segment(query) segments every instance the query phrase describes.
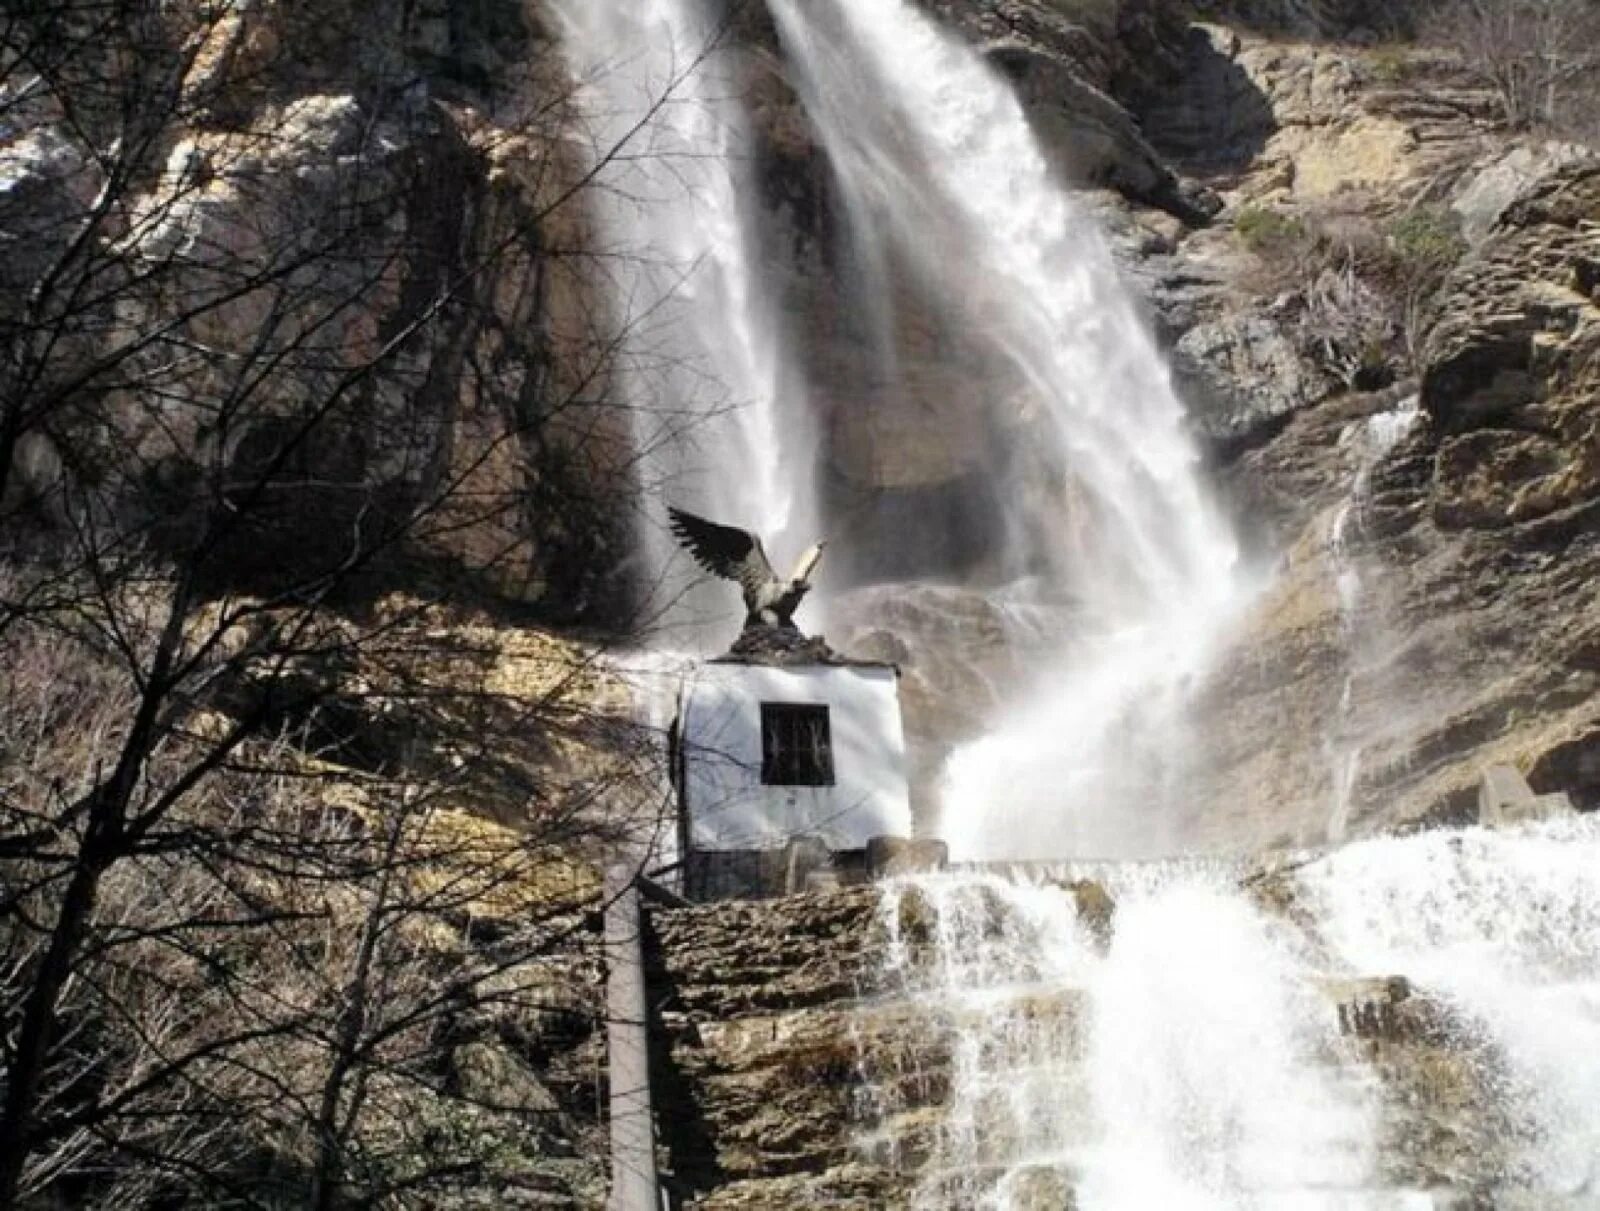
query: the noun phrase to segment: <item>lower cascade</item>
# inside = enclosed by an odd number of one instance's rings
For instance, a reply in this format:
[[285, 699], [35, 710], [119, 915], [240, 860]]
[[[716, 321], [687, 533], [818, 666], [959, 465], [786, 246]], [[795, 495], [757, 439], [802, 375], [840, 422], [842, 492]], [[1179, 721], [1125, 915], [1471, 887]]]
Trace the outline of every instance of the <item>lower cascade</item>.
[[[1231, 1211], [1242, 1208], [1424, 1209], [1477, 1207], [1584, 1208], [1600, 1206], [1600, 847], [1600, 824], [1571, 818], [1502, 833], [1479, 830], [1360, 842], [1335, 852], [1258, 868], [1183, 862], [926, 875], [885, 885], [877, 908], [888, 961], [857, 1032], [862, 1083], [855, 1140], [864, 1162], [904, 1175], [906, 1205], [927, 1208]], [[904, 1050], [877, 1033], [883, 1023], [936, 1042]]]

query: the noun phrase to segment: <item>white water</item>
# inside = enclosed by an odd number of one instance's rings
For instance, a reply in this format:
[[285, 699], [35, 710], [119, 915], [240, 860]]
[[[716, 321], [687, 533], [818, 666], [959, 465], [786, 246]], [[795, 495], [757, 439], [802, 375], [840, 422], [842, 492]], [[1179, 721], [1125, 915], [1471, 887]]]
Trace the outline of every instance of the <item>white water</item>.
[[654, 585], [670, 629], [666, 643], [725, 643], [730, 609], [727, 592], [688, 593], [691, 574], [665, 531], [665, 505], [670, 502], [761, 533], [775, 561], [785, 564], [816, 537], [815, 437], [771, 289], [749, 157], [749, 133], [740, 90], [740, 65], [703, 0], [553, 0], [591, 145], [595, 207], [603, 247], [593, 264], [607, 276], [607, 295], [615, 311], [604, 328], [619, 335], [618, 369], [606, 385], [614, 402], [628, 411], [642, 492], [639, 530], [646, 583]]
[[[1124, 892], [1110, 949], [1101, 954], [1062, 888], [984, 877], [950, 877], [892, 889], [885, 895], [884, 916], [892, 930], [908, 897], [927, 901], [937, 926], [923, 954], [903, 943], [891, 947], [892, 974], [955, 1031], [952, 1084], [931, 1159], [922, 1170], [914, 1205], [923, 1208], [990, 1207], [1004, 1210], [1061, 1205], [1040, 1195], [1042, 1176], [1074, 1190], [1084, 1211], [1207, 1211], [1246, 1207], [1334, 1207], [1371, 1187], [1371, 1112], [1353, 1087], [1319, 1057], [1338, 1046], [1335, 1015], [1299, 978], [1295, 957], [1277, 927], [1215, 877], [1153, 868]], [[882, 1149], [892, 1117], [863, 1145]]]
[[1366, 744], [1355, 725], [1355, 694], [1360, 673], [1360, 653], [1374, 638], [1369, 632], [1378, 624], [1366, 607], [1362, 570], [1352, 549], [1351, 537], [1359, 535], [1370, 498], [1372, 478], [1380, 462], [1395, 449], [1420, 420], [1420, 402], [1414, 395], [1393, 409], [1366, 418], [1345, 428], [1340, 437], [1340, 446], [1348, 451], [1353, 467], [1349, 495], [1336, 512], [1329, 530], [1328, 551], [1340, 607], [1341, 630], [1347, 665], [1336, 718], [1327, 740], [1332, 786], [1327, 840], [1336, 843], [1344, 839]]
[[1049, 594], [1074, 598], [1083, 629], [982, 740], [958, 752], [949, 766], [941, 833], [958, 857], [1044, 856], [1147, 848], [1168, 791], [1182, 770], [1183, 703], [1238, 599], [1235, 544], [1202, 490], [1196, 453], [1166, 368], [1089, 214], [1064, 192], [1008, 83], [977, 54], [905, 0], [772, 0], [786, 51], [799, 70], [801, 91], [842, 183], [859, 245], [888, 241], [925, 290], [968, 319], [974, 337], [1004, 369], [978, 407], [1011, 409], [1030, 434], [1029, 464], [1042, 462], [1070, 484], [1050, 509], [1028, 504], [1028, 484], [1008, 481], [1009, 527], [1002, 564], [1014, 576], [1041, 571]]
[[1357, 969], [1400, 972], [1452, 1005], [1500, 1064], [1494, 1075], [1499, 1109], [1511, 1126], [1504, 1185], [1540, 1195], [1530, 1206], [1600, 1208], [1600, 820], [1590, 817], [1567, 819], [1510, 833], [1472, 832], [1354, 843], [1304, 872], [1307, 904], [1338, 956]]
[[[1075, 1190], [1079, 1211], [1442, 1210], [1470, 1189], [1493, 1197], [1484, 1207], [1600, 1208], [1600, 821], [1571, 819], [1508, 835], [1473, 831], [1356, 843], [1283, 877], [1296, 914], [1273, 915], [1239, 889], [1236, 870], [1158, 863], [1108, 872], [1118, 902], [1109, 949], [1098, 948], [1062, 887], [988, 875], [946, 875], [887, 887], [881, 909], [890, 941], [889, 984], [953, 1034], [951, 1083], [912, 1205], [932, 1211], [974, 1207], [1011, 1211], [1062, 1205], [1061, 1188]], [[1417, 1043], [1384, 1044], [1387, 1068], [1374, 1064], [1372, 1044], [1341, 1035], [1332, 981], [1401, 975], [1449, 1016], [1448, 1036], [1432, 1053]], [[1431, 1164], [1416, 1159], [1461, 1125], [1446, 1105], [1421, 1104], [1388, 1084], [1396, 1067], [1425, 1078], [1430, 1053], [1463, 1057], [1485, 1105], [1471, 1112], [1493, 1152]], [[867, 1099], [872, 1121], [859, 1138], [869, 1158], [882, 1160], [926, 1118], [884, 1086]]]

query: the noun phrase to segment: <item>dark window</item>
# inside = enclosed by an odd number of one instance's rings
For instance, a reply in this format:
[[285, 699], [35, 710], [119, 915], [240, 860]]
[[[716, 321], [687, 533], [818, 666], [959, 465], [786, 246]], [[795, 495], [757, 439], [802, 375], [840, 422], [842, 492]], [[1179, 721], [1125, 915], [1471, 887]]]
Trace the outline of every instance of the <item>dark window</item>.
[[761, 708], [762, 734], [762, 783], [768, 785], [827, 786], [835, 783], [831, 741], [829, 708], [824, 705], [762, 703]]

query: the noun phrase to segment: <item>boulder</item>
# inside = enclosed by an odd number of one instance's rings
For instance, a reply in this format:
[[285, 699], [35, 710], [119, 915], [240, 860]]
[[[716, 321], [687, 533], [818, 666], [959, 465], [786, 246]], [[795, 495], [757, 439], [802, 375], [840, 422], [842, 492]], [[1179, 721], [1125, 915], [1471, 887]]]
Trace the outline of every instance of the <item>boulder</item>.
[[532, 1115], [555, 1115], [559, 1109], [557, 1101], [529, 1067], [518, 1056], [501, 1046], [484, 1041], [459, 1045], [452, 1054], [451, 1065], [459, 1095], [465, 1100], [483, 1107]]
[[1084, 925], [1099, 947], [1105, 949], [1110, 946], [1115, 928], [1116, 902], [1102, 884], [1093, 880], [1077, 880], [1067, 886], [1072, 895], [1080, 922]]
[[1229, 313], [1194, 326], [1180, 338], [1172, 353], [1176, 379], [1198, 431], [1211, 444], [1224, 449], [1252, 444], [1297, 411], [1327, 396], [1332, 388], [1301, 355], [1291, 334], [1269, 309], [1253, 309]]
[[1449, 206], [1460, 218], [1462, 236], [1473, 246], [1482, 243], [1512, 206], [1557, 171], [1596, 158], [1595, 150], [1577, 144], [1545, 141], [1519, 144], [1490, 159], [1463, 176], [1452, 193]]
[[[101, 183], [101, 174], [81, 143], [67, 135], [65, 128], [42, 121], [30, 126], [23, 115], [22, 133], [14, 133], [18, 115], [9, 113], [6, 125], [0, 128], [0, 284], [6, 284], [8, 297], [0, 301], [0, 317], [8, 313], [25, 295], [25, 287], [76, 236], [85, 210], [90, 206]], [[4, 98], [8, 110], [14, 101]]]
[[1508, 526], [1537, 519], [1600, 497], [1600, 423], [1591, 406], [1593, 384], [1600, 371], [1600, 313], [1586, 269], [1600, 252], [1589, 218], [1600, 205], [1600, 161], [1586, 161], [1551, 172], [1503, 212], [1495, 227], [1446, 286], [1440, 319], [1427, 341], [1421, 400], [1443, 435], [1434, 495], [1435, 516], [1444, 528]]

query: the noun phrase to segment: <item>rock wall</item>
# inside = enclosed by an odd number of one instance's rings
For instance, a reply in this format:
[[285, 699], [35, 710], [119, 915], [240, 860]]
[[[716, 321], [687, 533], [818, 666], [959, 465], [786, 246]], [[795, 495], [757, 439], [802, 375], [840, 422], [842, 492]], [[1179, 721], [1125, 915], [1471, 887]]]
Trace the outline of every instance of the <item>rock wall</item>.
[[721, 1208], [789, 1206], [819, 1199], [827, 1206], [862, 1207], [893, 1205], [894, 1176], [857, 1165], [851, 1136], [857, 1059], [855, 1012], [869, 988], [882, 942], [877, 926], [877, 892], [871, 888], [751, 904], [653, 911], [647, 936], [647, 965], [654, 1009], [653, 1072], [664, 1174], [669, 1188], [689, 1206]]
[[[1006, 1063], [1002, 1039], [1035, 1039], [1049, 1048], [1033, 1056], [1051, 1073], [1015, 1073], [1016, 1080], [1047, 1080], [1062, 1097], [1089, 1079], [1073, 1067], [1087, 1063], [1095, 1027], [1088, 990], [1036, 969], [969, 1002], [938, 991], [941, 964], [980, 964], [977, 956], [953, 954], [940, 946], [1016, 944], [1020, 936], [1006, 896], [980, 890], [983, 938], [950, 937], [932, 888], [862, 889], [753, 904], [653, 911], [648, 931], [661, 1170], [674, 1197], [693, 1208], [969, 1206], [1018, 1159], [1007, 1153], [1005, 1111], [987, 1105], [978, 1152], [989, 1168], [948, 1169], [940, 1132], [962, 1130], [949, 1120], [960, 1063]], [[1305, 976], [1323, 1042], [1312, 1065], [1331, 1079], [1382, 1091], [1385, 1112], [1374, 1142], [1381, 1158], [1371, 1178], [1385, 1188], [1466, 1192], [1486, 1190], [1501, 1178], [1510, 1140], [1495, 1104], [1493, 1057], [1449, 1008], [1393, 973], [1315, 973]], [[1239, 885], [1273, 924], [1315, 955], [1316, 926], [1304, 920], [1293, 872], [1259, 868], [1242, 874]], [[1069, 1208], [1081, 1170], [1063, 1157], [1041, 1157], [1006, 1186], [1018, 1207]], [[1099, 883], [1054, 887], [1100, 948], [1115, 946], [1116, 906]], [[1249, 979], [1249, 973], [1218, 971], [1216, 979]], [[1074, 1119], [1045, 1130], [1054, 1140]], [[1002, 1067], [986, 1074], [992, 1082], [1007, 1079]], [[1011, 970], [997, 957], [992, 975]]]
[[[1012, 79], [1061, 171], [1098, 210], [1161, 335], [1251, 554], [1288, 564], [1206, 693], [1218, 738], [1195, 802], [1191, 841], [1237, 847], [1314, 835], [1324, 824], [1330, 730], [1357, 732], [1364, 756], [1353, 824], [1373, 828], [1454, 811], [1475, 761], [1518, 760], [1540, 785], [1596, 802], [1592, 552], [1595, 238], [1588, 153], [1494, 130], [1490, 103], [1447, 57], [1398, 44], [1367, 45], [1386, 29], [1379, 6], [1317, 0], [1180, 6], [1149, 1], [925, 0]], [[274, 304], [253, 294], [179, 325], [173, 340], [206, 355], [139, 363], [160, 389], [107, 387], [111, 407], [63, 413], [62, 443], [41, 428], [17, 448], [7, 507], [78, 475], [181, 546], [197, 519], [163, 515], [201, 475], [258, 471], [305, 404], [421, 318], [427, 330], [351, 394], [338, 440], [319, 444], [219, 568], [258, 583], [286, 562], [335, 558], [338, 535], [370, 511], [396, 516], [449, 481], [460, 499], [398, 577], [479, 573], [485, 586], [566, 619], [602, 617], [627, 596], [613, 577], [626, 544], [627, 434], [607, 399], [598, 275], [570, 250], [586, 243], [585, 207], [564, 195], [579, 170], [560, 102], [568, 86], [551, 19], [539, 3], [310, 5], [275, 0], [206, 23], [201, 8], [172, 7], [160, 46], [186, 50], [179, 99], [127, 194], [124, 262], [163, 266], [160, 290], [131, 295], [116, 324], [148, 322], [186, 288], [261, 268], [271, 246], [353, 230], [338, 271], [293, 279], [303, 311], [355, 294], [313, 349], [223, 427], [210, 418]], [[801, 110], [770, 17], [754, 3], [739, 7], [730, 36], [745, 54], [764, 198], [778, 234], [769, 253], [822, 417], [824, 498], [850, 536], [836, 547], [836, 605], [837, 639], [902, 662], [923, 799], [949, 746], [974, 733], [1031, 652], [1008, 652], [995, 603], [955, 588], [903, 589], [908, 578], [984, 583], [1002, 513], [988, 471], [1029, 446], [1028, 407], [973, 409], [972, 399], [1010, 389], [975, 335], [983, 319], [959, 304], [941, 311], [898, 264], [888, 351], [908, 373], [890, 384], [853, 282], [860, 272], [829, 169]], [[1338, 234], [1434, 207], [1453, 208], [1472, 251], [1423, 324], [1385, 337], [1374, 369], [1393, 389], [1354, 392], [1305, 339], [1306, 283], [1286, 279], [1249, 227], [1260, 216]], [[1417, 381], [1427, 422], [1372, 471], [1372, 503], [1354, 538], [1374, 617], [1353, 707], [1340, 706], [1350, 664], [1327, 539], [1351, 483], [1346, 431]], [[44, 251], [105, 184], [57, 113], [46, 112], [0, 150], [0, 217]], [[98, 320], [73, 334], [76, 364], [93, 364], [105, 332]], [[21, 255], [5, 266], [13, 285], [39, 264]]]
[[[33, 230], [41, 259], [19, 258], [3, 271], [18, 321], [56, 333], [35, 373], [22, 358], [16, 371], [31, 451], [6, 503], [81, 495], [181, 551], [215, 511], [235, 508], [227, 487], [266, 477], [264, 498], [212, 570], [220, 579], [259, 587], [285, 566], [310, 574], [348, 557], [345, 535], [406, 528], [408, 513], [447, 496], [428, 538], [411, 538], [393, 578], [418, 580], [434, 564], [561, 616], [596, 611], [595, 569], [616, 565], [625, 546], [612, 500], [625, 483], [626, 431], [592, 396], [607, 332], [594, 321], [604, 310], [592, 273], [551, 250], [585, 244], [582, 200], [568, 197], [580, 169], [558, 105], [567, 87], [550, 34], [535, 11], [511, 1], [471, 6], [269, 1], [226, 9], [182, 4], [108, 24], [98, 69], [94, 39], [63, 16], [52, 90], [36, 89], [24, 135], [5, 135], [0, 211], [8, 227]], [[117, 89], [138, 100], [117, 118]], [[5, 82], [26, 96], [20, 67]], [[295, 442], [304, 426], [316, 427], [316, 441]]]

